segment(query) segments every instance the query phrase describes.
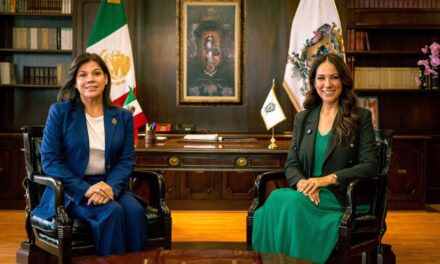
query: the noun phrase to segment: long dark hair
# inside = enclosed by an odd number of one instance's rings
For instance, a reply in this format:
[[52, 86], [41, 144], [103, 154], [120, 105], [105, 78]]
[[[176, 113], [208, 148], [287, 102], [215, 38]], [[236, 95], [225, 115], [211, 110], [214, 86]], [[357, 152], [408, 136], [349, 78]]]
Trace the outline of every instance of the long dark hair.
[[338, 73], [342, 86], [342, 91], [340, 95], [338, 104], [339, 108], [336, 118], [335, 132], [337, 137], [337, 144], [347, 143], [355, 134], [359, 128], [357, 111], [358, 107], [357, 97], [353, 89], [353, 80], [350, 71], [342, 58], [334, 53], [329, 53], [318, 57], [314, 60], [308, 76], [310, 87], [303, 105], [305, 109], [310, 109], [318, 106], [323, 103], [321, 98], [316, 91], [315, 80], [318, 67], [323, 63], [327, 61], [334, 65]]
[[79, 69], [83, 64], [93, 61], [97, 63], [107, 77], [108, 81], [104, 88], [103, 97], [103, 101], [104, 107], [114, 107], [113, 103], [110, 96], [111, 82], [111, 76], [108, 68], [106, 64], [102, 58], [98, 54], [84, 52], [78, 55], [72, 62], [69, 69], [69, 74], [67, 80], [64, 84], [57, 96], [57, 102], [72, 100], [75, 104], [83, 106], [78, 90], [75, 87], [77, 74]]

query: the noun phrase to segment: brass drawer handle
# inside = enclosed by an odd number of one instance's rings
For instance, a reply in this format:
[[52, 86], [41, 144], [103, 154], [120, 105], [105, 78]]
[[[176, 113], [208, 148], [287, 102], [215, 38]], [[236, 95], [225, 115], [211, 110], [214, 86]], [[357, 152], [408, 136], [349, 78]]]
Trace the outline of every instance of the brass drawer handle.
[[246, 167], [248, 164], [248, 160], [246, 158], [242, 157], [241, 157], [237, 159], [236, 162], [237, 166], [240, 167]]
[[176, 166], [180, 164], [180, 161], [179, 157], [173, 156], [169, 158], [169, 161], [168, 161], [171, 166]]
[[407, 173], [406, 169], [397, 169], [397, 173], [401, 175], [406, 175]]

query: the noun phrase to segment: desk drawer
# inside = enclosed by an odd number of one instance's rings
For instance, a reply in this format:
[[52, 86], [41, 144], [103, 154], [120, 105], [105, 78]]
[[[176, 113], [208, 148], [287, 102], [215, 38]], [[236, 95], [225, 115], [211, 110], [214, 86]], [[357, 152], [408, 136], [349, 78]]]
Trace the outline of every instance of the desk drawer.
[[202, 170], [219, 170], [223, 171], [232, 170], [267, 170], [282, 169], [286, 159], [285, 155], [223, 155], [194, 155], [178, 153], [179, 154], [157, 155], [136, 155], [136, 167], [156, 170], [157, 169], [166, 169], [191, 170], [195, 169]]

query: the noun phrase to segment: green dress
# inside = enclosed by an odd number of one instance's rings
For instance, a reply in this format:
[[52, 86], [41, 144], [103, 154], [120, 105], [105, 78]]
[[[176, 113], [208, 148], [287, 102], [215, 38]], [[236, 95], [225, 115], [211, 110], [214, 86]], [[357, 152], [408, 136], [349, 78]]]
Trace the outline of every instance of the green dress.
[[[327, 188], [320, 188], [320, 201], [319, 205], [315, 205], [307, 196], [290, 188], [284, 188], [273, 191], [270, 195], [265, 204], [255, 211], [254, 215], [253, 234], [253, 249], [260, 252], [281, 253], [285, 255], [306, 259], [320, 263], [325, 263], [330, 255], [338, 240], [338, 230], [341, 218], [344, 210], [335, 197]], [[320, 177], [328, 143], [331, 132], [323, 136], [317, 131], [315, 146], [313, 173], [314, 177]]]

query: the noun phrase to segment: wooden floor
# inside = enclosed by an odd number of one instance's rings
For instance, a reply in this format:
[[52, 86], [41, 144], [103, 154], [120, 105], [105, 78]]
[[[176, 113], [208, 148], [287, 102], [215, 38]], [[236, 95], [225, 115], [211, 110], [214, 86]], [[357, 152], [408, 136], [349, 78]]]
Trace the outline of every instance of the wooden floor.
[[[181, 248], [190, 245], [197, 245], [203, 248], [245, 248], [245, 222], [246, 212], [242, 211], [172, 211], [173, 223], [173, 248]], [[440, 212], [414, 211], [390, 211], [387, 217], [388, 230], [384, 238], [384, 242], [392, 245], [393, 250], [397, 257], [397, 263], [440, 263]], [[25, 239], [25, 234], [23, 224], [24, 215], [22, 211], [0, 210], [0, 263], [9, 264], [15, 263], [15, 253], [20, 242]]]

